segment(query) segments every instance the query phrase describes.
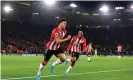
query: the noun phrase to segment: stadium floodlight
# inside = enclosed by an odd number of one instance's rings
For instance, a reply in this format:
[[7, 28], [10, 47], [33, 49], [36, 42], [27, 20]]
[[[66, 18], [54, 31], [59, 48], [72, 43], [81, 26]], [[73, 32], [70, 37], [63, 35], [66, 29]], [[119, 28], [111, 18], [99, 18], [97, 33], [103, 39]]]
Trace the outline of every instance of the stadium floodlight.
[[116, 11], [118, 8], [119, 7], [115, 7]]
[[55, 17], [58, 19], [59, 17], [60, 16]]
[[71, 2], [70, 7], [75, 8], [77, 7], [77, 5], [73, 3], [72, 4]]
[[49, 6], [53, 6], [51, 5], [55, 4], [56, 0], [44, 0], [44, 2]]
[[131, 9], [133, 9], [133, 5], [132, 4]]
[[14, 10], [9, 6], [8, 5], [4, 7], [4, 11], [8, 13], [9, 12], [12, 10]]
[[100, 10], [101, 11], [105, 13], [109, 11], [109, 10], [108, 6], [105, 5], [101, 7]]
[[124, 9], [124, 7], [120, 7], [120, 9]]
[[31, 13], [34, 15], [39, 15], [39, 13]]
[[116, 10], [123, 9], [125, 8], [123, 7], [115, 7]]

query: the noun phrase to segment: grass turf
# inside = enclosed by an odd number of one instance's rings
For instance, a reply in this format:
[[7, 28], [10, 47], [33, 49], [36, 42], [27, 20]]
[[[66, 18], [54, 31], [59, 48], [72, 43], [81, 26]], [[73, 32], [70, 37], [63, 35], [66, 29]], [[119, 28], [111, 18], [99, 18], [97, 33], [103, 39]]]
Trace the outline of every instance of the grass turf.
[[[69, 62], [67, 66], [66, 66], [63, 64], [61, 64], [55, 67], [55, 69], [54, 73], [50, 73], [50, 64], [56, 60], [56, 58], [54, 57], [52, 57], [48, 64], [46, 66], [43, 71], [42, 76], [56, 75], [60, 75], [61, 73], [61, 76], [60, 76], [42, 77], [41, 80], [74, 80], [72, 79], [79, 80], [83, 80], [81, 79], [88, 80], [133, 80], [133, 57], [123, 57], [119, 60], [118, 58], [114, 57], [101, 57], [93, 58], [92, 56], [92, 62], [87, 62], [87, 57], [85, 56], [80, 56], [80, 57], [76, 64], [74, 68], [70, 71], [70, 75], [69, 75], [67, 76], [62, 75], [66, 70], [68, 68], [69, 64]], [[38, 69], [39, 66], [41, 61], [43, 60], [43, 56], [3, 56], [1, 57], [1, 61], [2, 67], [1, 68], [2, 76], [1, 74], [2, 79], [4, 79], [11, 80], [6, 78], [20, 78], [19, 80], [36, 80], [36, 78], [33, 77], [35, 76], [36, 76]], [[21, 79], [21, 77], [32, 77], [34, 78], [23, 78]], [[110, 70], [121, 70], [123, 71], [109, 71]], [[110, 72], [97, 72], [99, 71], [108, 71]], [[86, 74], [76, 74], [74, 73], [86, 73]], [[123, 69], [132, 69], [130, 70], [122, 70]], [[76, 75], [71, 75], [72, 73]], [[89, 72], [91, 73], [87, 73], [85, 72]], [[90, 72], [95, 72], [93, 73]], [[11, 79], [14, 80], [16, 79]]]

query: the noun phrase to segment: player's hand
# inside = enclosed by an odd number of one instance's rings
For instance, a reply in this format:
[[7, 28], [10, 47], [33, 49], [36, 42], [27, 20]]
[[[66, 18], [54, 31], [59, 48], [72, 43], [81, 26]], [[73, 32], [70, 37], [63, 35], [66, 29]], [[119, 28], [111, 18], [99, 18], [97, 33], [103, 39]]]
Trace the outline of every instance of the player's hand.
[[69, 34], [67, 37], [67, 40], [70, 40], [71, 38], [71, 36]]

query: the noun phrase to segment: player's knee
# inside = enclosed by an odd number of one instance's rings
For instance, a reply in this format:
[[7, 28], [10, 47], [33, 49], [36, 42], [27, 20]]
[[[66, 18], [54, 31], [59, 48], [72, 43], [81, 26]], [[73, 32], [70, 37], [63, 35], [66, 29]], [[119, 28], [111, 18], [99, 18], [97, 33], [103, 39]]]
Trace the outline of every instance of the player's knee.
[[76, 61], [76, 58], [74, 56], [71, 60], [72, 62]]
[[42, 64], [43, 66], [47, 64], [46, 63], [45, 61], [42, 61]]
[[72, 61], [70, 65], [72, 67], [74, 67], [76, 61]]
[[42, 63], [43, 67], [44, 66], [49, 62], [47, 60], [43, 60]]
[[74, 67], [74, 65], [71, 65], [71, 67]]
[[65, 62], [66, 60], [66, 56], [63, 54], [58, 54], [58, 58], [59, 57], [61, 62]]
[[60, 59], [61, 62], [65, 62], [66, 60], [66, 58], [64, 58]]
[[45, 57], [44, 60], [46, 62], [48, 62], [50, 58], [51, 57]]

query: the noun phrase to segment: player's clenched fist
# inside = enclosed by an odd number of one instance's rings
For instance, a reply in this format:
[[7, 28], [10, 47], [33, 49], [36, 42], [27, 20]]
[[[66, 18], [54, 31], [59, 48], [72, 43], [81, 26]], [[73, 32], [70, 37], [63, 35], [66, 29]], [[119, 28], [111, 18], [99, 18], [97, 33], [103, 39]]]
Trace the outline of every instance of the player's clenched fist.
[[67, 40], [70, 40], [71, 39], [71, 35], [68, 35], [67, 38]]

